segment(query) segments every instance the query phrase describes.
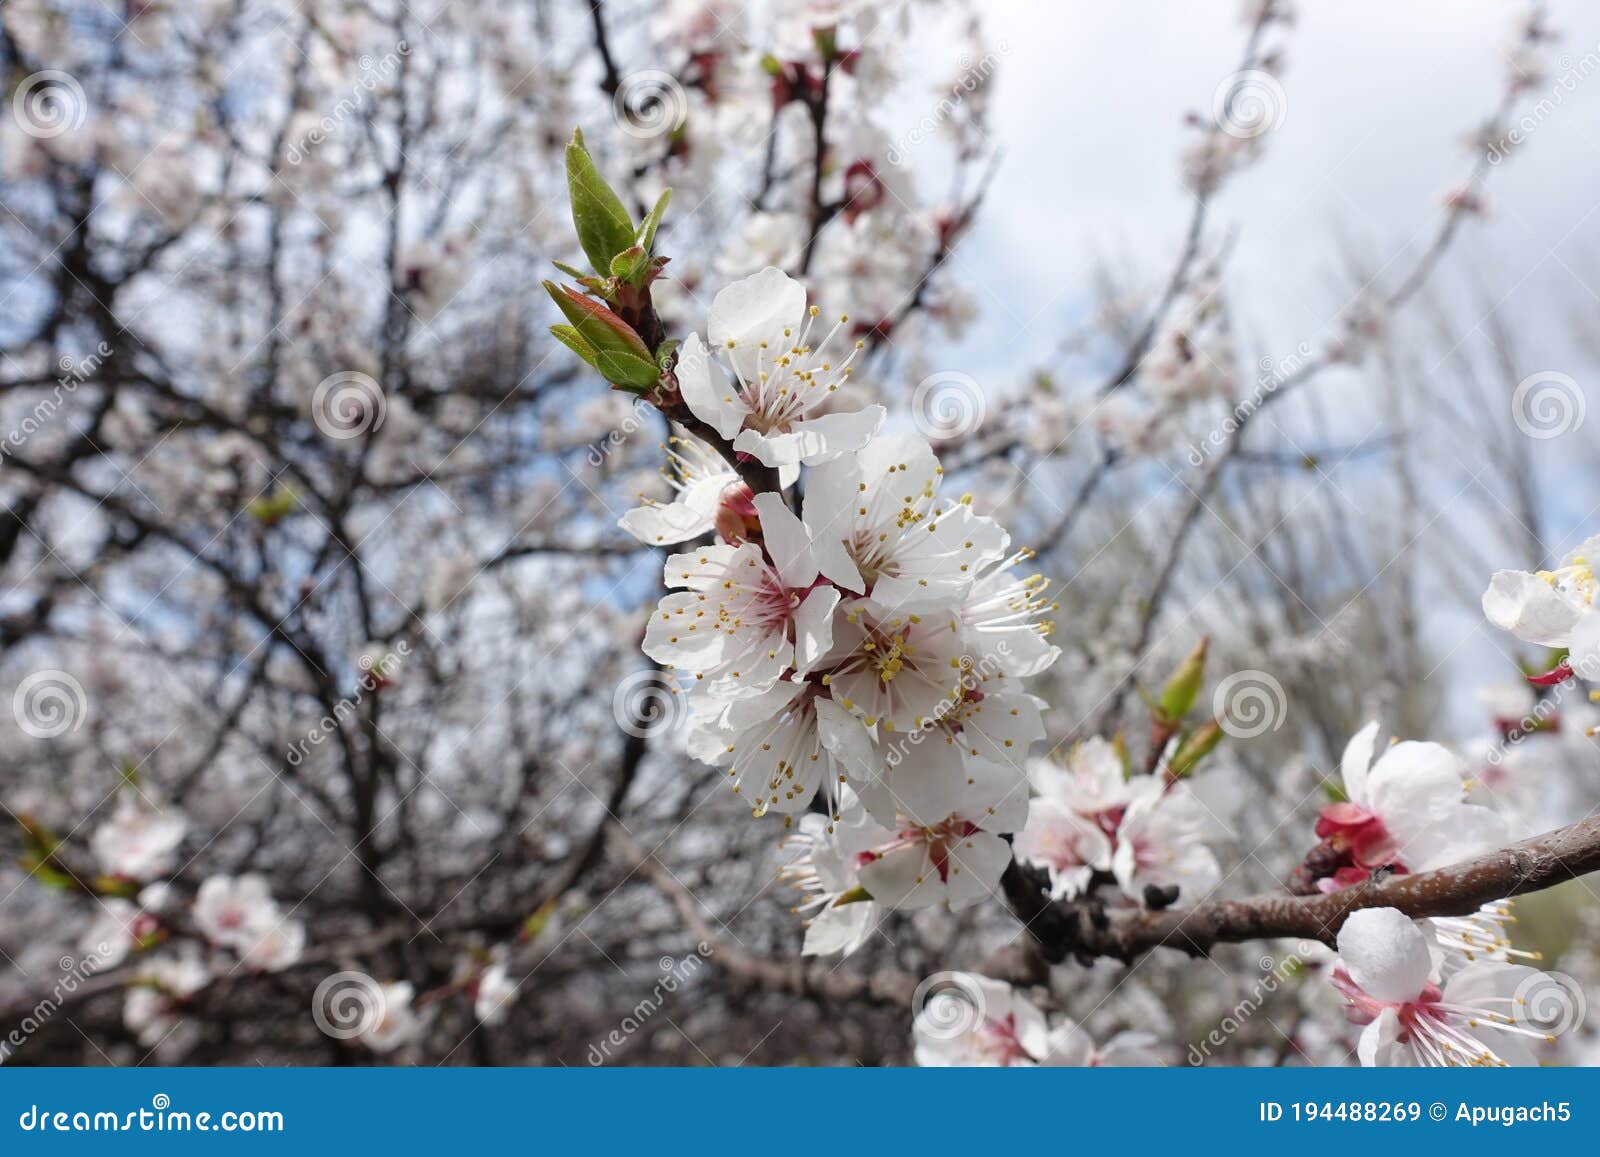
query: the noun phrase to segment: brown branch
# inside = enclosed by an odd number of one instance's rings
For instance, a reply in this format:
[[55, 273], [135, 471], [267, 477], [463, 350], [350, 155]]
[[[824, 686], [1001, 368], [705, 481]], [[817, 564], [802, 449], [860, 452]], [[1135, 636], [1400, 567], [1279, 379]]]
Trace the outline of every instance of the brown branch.
[[1549, 888], [1600, 869], [1600, 814], [1580, 822], [1441, 870], [1402, 876], [1309, 898], [1277, 893], [1205, 903], [1189, 909], [1102, 914], [1081, 901], [1052, 903], [1047, 899], [1042, 872], [1014, 863], [1002, 881], [1014, 911], [1025, 923], [1047, 959], [1110, 957], [1126, 961], [1157, 947], [1176, 948], [1195, 956], [1206, 955], [1214, 945], [1277, 938], [1297, 938], [1332, 943], [1347, 916], [1355, 910], [1391, 906], [1414, 918], [1469, 915], [1489, 902]]

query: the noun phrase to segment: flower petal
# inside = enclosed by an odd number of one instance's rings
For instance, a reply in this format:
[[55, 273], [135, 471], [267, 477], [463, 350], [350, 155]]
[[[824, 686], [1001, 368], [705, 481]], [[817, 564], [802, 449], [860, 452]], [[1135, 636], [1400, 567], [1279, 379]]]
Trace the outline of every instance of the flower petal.
[[1481, 600], [1482, 609], [1490, 622], [1528, 642], [1554, 647], [1565, 646], [1568, 635], [1583, 613], [1579, 607], [1564, 597], [1538, 576], [1525, 571], [1501, 571], [1495, 573]]
[[1378, 721], [1374, 720], [1362, 728], [1348, 743], [1341, 758], [1341, 776], [1344, 792], [1348, 800], [1364, 806], [1367, 801], [1367, 776], [1371, 764], [1379, 727]]
[[720, 368], [713, 363], [698, 335], [691, 333], [683, 342], [679, 350], [675, 371], [680, 393], [689, 409], [696, 417], [710, 425], [724, 438], [732, 438], [739, 432], [748, 413], [748, 408]]
[[791, 344], [784, 331], [800, 325], [806, 310], [806, 292], [804, 286], [777, 268], [769, 266], [720, 290], [713, 299], [708, 315], [708, 335], [711, 346], [723, 349], [744, 382], [756, 381], [762, 358], [769, 362]]
[[801, 520], [789, 509], [781, 495], [769, 492], [755, 496], [753, 502], [760, 518], [764, 545], [786, 587], [793, 589], [806, 589], [817, 579], [818, 571], [812, 551], [808, 532]]
[[1414, 921], [1394, 908], [1370, 908], [1351, 913], [1336, 938], [1340, 958], [1353, 981], [1368, 995], [1379, 1001], [1390, 1003], [1402, 1003], [1415, 1000], [1430, 981], [1433, 968], [1427, 935]]

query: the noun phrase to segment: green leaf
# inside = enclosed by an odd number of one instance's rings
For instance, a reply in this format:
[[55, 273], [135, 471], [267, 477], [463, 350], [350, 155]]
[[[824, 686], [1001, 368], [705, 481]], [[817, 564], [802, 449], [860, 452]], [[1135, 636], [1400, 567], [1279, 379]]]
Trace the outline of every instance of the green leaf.
[[246, 508], [248, 513], [258, 521], [267, 526], [274, 526], [296, 510], [298, 503], [298, 493], [290, 486], [280, 486], [270, 494], [255, 499]]
[[646, 361], [650, 359], [650, 352], [639, 336], [627, 322], [603, 304], [568, 288], [546, 281], [545, 288], [580, 337], [597, 352], [625, 353]]
[[563, 325], [551, 325], [550, 332], [581, 359], [592, 367], [595, 365], [596, 352], [592, 346], [587, 343], [574, 327]]
[[630, 354], [607, 351], [599, 351], [596, 356], [595, 367], [612, 383], [642, 389], [653, 387], [659, 379], [660, 371], [653, 362]]
[[560, 271], [576, 279], [581, 280], [588, 276], [584, 271], [560, 261], [553, 261], [552, 264]]
[[613, 257], [634, 244], [636, 231], [630, 215], [619, 198], [600, 173], [584, 145], [581, 131], [575, 129], [572, 139], [566, 147], [566, 168], [573, 220], [580, 243], [595, 272], [603, 275], [608, 271]]
[[22, 865], [40, 884], [53, 889], [68, 891], [76, 889], [76, 881], [68, 874], [53, 866], [50, 862], [41, 860], [31, 855], [23, 858]]
[[555, 911], [555, 899], [547, 901], [527, 917], [523, 923], [519, 934], [520, 938], [525, 941], [533, 939], [544, 929]]
[[136, 898], [141, 889], [139, 881], [128, 877], [107, 874], [96, 877], [93, 890], [102, 897], [112, 897], [131, 900]]
[[649, 263], [649, 255], [647, 249], [638, 245], [634, 245], [613, 257], [610, 266], [611, 275], [621, 281], [635, 283], [639, 274]]
[[662, 370], [666, 370], [680, 343], [674, 339], [669, 339], [662, 342], [656, 352], [655, 358], [657, 366]]
[[672, 195], [672, 190], [668, 188], [663, 190], [655, 204], [639, 229], [637, 236], [637, 243], [648, 252], [651, 248], [658, 229]]

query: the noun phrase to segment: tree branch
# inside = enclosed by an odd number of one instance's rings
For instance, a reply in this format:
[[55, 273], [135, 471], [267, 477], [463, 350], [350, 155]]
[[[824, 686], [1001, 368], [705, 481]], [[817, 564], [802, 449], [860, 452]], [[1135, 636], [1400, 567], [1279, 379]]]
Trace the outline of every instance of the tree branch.
[[1003, 881], [1009, 901], [1050, 961], [1111, 957], [1125, 961], [1157, 947], [1176, 948], [1195, 956], [1206, 955], [1214, 945], [1277, 938], [1310, 939], [1332, 944], [1346, 917], [1355, 910], [1391, 906], [1414, 918], [1469, 915], [1491, 901], [1539, 891], [1600, 869], [1600, 819], [1600, 815], [1447, 868], [1389, 879], [1310, 898], [1274, 892], [1242, 899], [1213, 901], [1188, 909], [1098, 914], [1084, 901], [1050, 903], [1041, 871], [1013, 862]]

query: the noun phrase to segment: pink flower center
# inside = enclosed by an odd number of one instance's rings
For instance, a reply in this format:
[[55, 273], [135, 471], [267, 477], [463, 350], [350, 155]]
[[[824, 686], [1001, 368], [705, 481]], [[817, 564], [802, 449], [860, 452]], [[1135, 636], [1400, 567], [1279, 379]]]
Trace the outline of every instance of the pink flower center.
[[941, 882], [948, 882], [950, 853], [952, 846], [979, 831], [977, 825], [957, 817], [952, 817], [935, 827], [919, 832], [919, 836], [927, 842], [930, 861], [939, 875]]
[[985, 1056], [1000, 1066], [1009, 1066], [1019, 1060], [1030, 1061], [1034, 1059], [1021, 1044], [1017, 1034], [1015, 1014], [1008, 1013], [1003, 1020], [986, 1019], [978, 1032], [979, 1046]]
[[1443, 995], [1439, 986], [1430, 981], [1414, 1000], [1398, 1002], [1381, 1001], [1369, 995], [1354, 982], [1342, 963], [1335, 967], [1330, 983], [1347, 999], [1345, 1017], [1353, 1024], [1366, 1025], [1377, 1019], [1385, 1009], [1394, 1009], [1400, 1025], [1398, 1039], [1402, 1043], [1408, 1042], [1420, 1027], [1426, 1027], [1429, 1022], [1444, 1022], [1447, 1018], [1446, 1012], [1440, 1005]]
[[725, 541], [736, 545], [745, 541], [759, 530], [759, 518], [753, 503], [753, 494], [745, 483], [740, 482], [731, 484], [723, 490], [714, 522], [717, 532]]
[[1343, 801], [1323, 807], [1315, 829], [1316, 835], [1349, 852], [1357, 867], [1369, 869], [1393, 865], [1405, 870], [1398, 857], [1398, 845], [1378, 815], [1359, 805]]

